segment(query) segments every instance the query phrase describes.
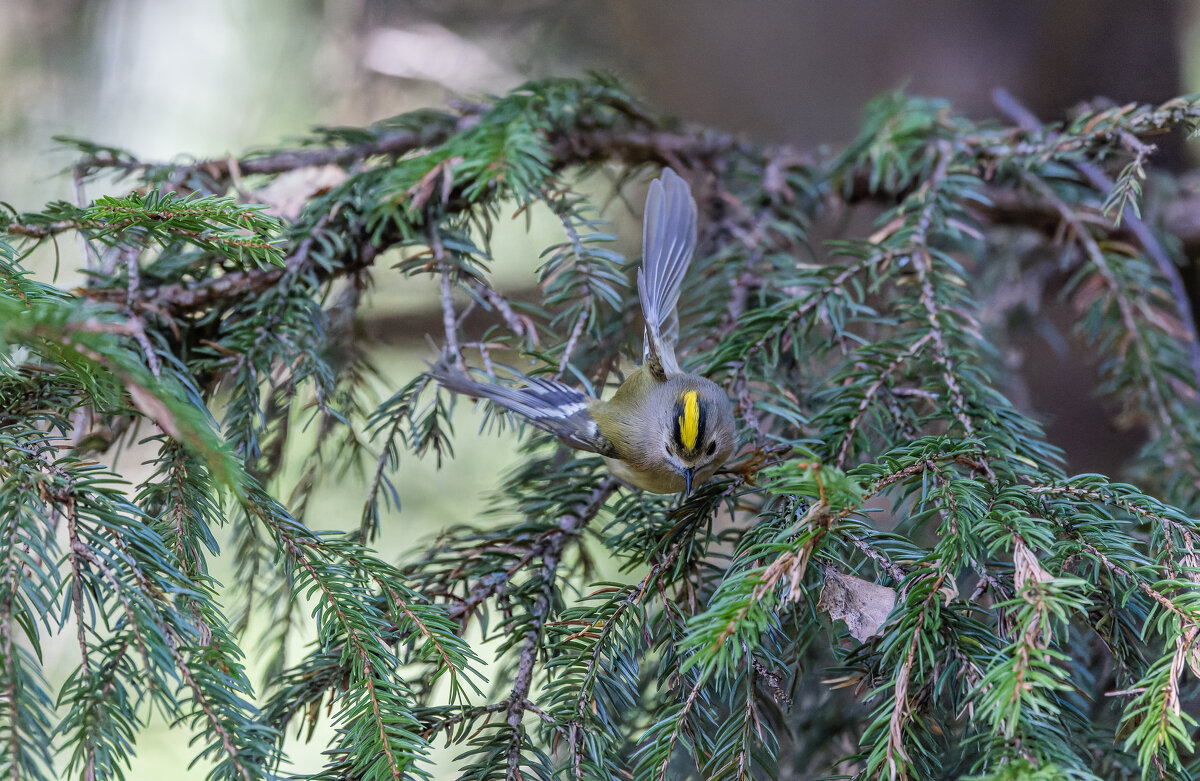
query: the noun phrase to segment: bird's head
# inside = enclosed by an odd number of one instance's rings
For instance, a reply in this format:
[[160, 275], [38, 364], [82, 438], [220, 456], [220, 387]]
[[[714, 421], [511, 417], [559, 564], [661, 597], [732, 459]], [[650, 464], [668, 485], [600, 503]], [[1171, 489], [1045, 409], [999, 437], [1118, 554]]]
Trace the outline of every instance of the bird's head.
[[708, 380], [685, 374], [668, 383], [671, 392], [671, 403], [666, 408], [667, 419], [665, 423], [668, 434], [663, 443], [664, 455], [669, 465], [683, 477], [685, 494], [690, 494], [695, 487], [708, 480], [712, 475], [732, 454], [736, 441], [736, 433], [731, 405], [720, 387]]

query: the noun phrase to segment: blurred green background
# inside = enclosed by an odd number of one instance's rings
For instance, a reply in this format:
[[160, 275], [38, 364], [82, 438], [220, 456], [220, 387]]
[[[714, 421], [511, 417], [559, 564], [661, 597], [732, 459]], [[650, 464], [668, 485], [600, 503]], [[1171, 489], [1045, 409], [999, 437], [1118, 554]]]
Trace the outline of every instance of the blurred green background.
[[[872, 96], [895, 87], [948, 98], [960, 109], [975, 116], [992, 114], [991, 89], [1004, 86], [1044, 119], [1060, 118], [1077, 102], [1096, 99], [1155, 101], [1195, 89], [1200, 77], [1200, 1], [1137, 4], [1096, 0], [956, 3], [949, 0], [817, 3], [607, 0], [588, 3], [341, 0], [0, 0], [0, 198], [19, 210], [35, 210], [53, 199], [77, 200], [68, 174], [73, 157], [51, 140], [59, 134], [126, 148], [145, 160], [224, 157], [299, 136], [314, 125], [358, 125], [450, 99], [503, 91], [531, 78], [609, 70], [665, 111], [763, 142], [836, 148], [854, 135], [863, 105]], [[510, 439], [474, 435], [480, 417], [459, 404], [455, 459], [439, 472], [432, 460], [404, 459], [398, 481], [404, 508], [384, 522], [382, 554], [400, 560], [446, 523], [474, 519], [514, 455]], [[426, 333], [438, 331], [435, 290], [422, 281], [403, 280], [380, 264], [363, 326], [387, 379], [378, 389], [382, 398], [424, 367]], [[1069, 367], [1030, 384], [1030, 405], [1047, 413], [1051, 436], [1075, 452], [1102, 452], [1125, 436], [1094, 422], [1105, 417], [1070, 393], [1076, 386]], [[524, 219], [505, 224], [495, 242], [496, 272], [503, 288], [530, 288], [540, 249], [562, 239], [547, 215], [534, 214], [527, 234]], [[187, 733], [158, 724], [141, 736], [130, 779], [202, 779], [205, 768], [184, 769], [192, 756]], [[358, 523], [362, 487], [349, 482], [324, 495], [311, 516], [317, 528], [346, 528]], [[637, 217], [616, 200], [607, 209], [622, 237], [618, 248], [635, 255], [640, 233]], [[76, 662], [70, 642], [47, 644], [52, 683], [60, 683]], [[62, 244], [60, 284], [77, 284], [81, 247]], [[310, 745], [288, 745], [301, 770], [318, 769], [321, 736]], [[126, 451], [119, 464], [136, 483], [142, 454]], [[1185, 149], [1170, 147], [1157, 160], [1166, 166], [1186, 166]], [[123, 189], [113, 183], [87, 186], [85, 198]], [[34, 258], [40, 273], [51, 274], [53, 252]]]

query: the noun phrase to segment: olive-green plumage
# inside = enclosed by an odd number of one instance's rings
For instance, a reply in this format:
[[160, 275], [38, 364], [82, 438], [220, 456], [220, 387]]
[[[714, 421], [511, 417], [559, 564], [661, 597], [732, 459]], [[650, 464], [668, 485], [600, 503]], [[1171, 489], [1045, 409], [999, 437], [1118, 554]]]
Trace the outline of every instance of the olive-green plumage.
[[[657, 493], [672, 493], [690, 489], [706, 482], [731, 455], [736, 440], [730, 403], [720, 387], [711, 381], [695, 375], [677, 373], [660, 382], [644, 365], [633, 372], [609, 401], [593, 400], [587, 407], [599, 430], [612, 445], [615, 453], [604, 456], [610, 470], [622, 480], [645, 490]], [[682, 398], [688, 391], [695, 391], [700, 416], [706, 422], [689, 448], [681, 436]], [[638, 410], [638, 414], [627, 414], [630, 409]]]
[[688, 492], [708, 480], [733, 453], [737, 438], [731, 404], [720, 387], [708, 379], [681, 371], [674, 352], [678, 326], [676, 309], [682, 283], [694, 251], [697, 234], [697, 209], [687, 184], [673, 170], [665, 169], [661, 178], [651, 183], [645, 214], [643, 264], [638, 273], [639, 298], [645, 320], [643, 360], [608, 401], [592, 398], [562, 383], [532, 378], [519, 388], [480, 382], [445, 361], [430, 372], [447, 389], [466, 395], [490, 399], [575, 448], [601, 454], [615, 476], [633, 486], [656, 493]]

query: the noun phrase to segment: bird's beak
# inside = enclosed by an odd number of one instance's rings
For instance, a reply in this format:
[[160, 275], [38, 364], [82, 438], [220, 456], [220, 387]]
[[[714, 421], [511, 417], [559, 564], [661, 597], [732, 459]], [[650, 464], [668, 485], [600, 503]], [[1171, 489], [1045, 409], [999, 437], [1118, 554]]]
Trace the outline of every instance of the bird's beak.
[[685, 496], [690, 496], [693, 490], [693, 483], [695, 472], [694, 468], [685, 468], [682, 473], [685, 479]]

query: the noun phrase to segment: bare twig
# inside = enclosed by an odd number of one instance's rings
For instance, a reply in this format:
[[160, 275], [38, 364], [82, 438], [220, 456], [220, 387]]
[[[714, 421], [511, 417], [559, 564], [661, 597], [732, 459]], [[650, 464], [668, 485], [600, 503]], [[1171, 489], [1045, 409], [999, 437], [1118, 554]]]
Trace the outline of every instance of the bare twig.
[[852, 533], [846, 532], [841, 535], [869, 558], [876, 562], [896, 584], [902, 583], [906, 576], [905, 570], [899, 565], [893, 562], [874, 548], [864, 539]]
[[[1038, 177], [1029, 177], [1029, 184], [1057, 209], [1063, 223], [1070, 228], [1072, 237], [1082, 250], [1088, 260], [1096, 269], [1116, 304], [1130, 341], [1139, 354], [1138, 359], [1141, 366], [1153, 366], [1155, 362], [1143, 340], [1136, 337], [1142, 332], [1133, 303], [1129, 299], [1129, 291], [1123, 286], [1114, 272], [1099, 243], [1088, 227], [1054, 191], [1048, 184]], [[1172, 440], [1179, 452], [1186, 452], [1180, 433], [1174, 424], [1169, 407], [1170, 395], [1162, 388], [1152, 373], [1145, 373], [1146, 384], [1161, 431]]]
[[524, 315], [517, 315], [506, 298], [495, 290], [481, 283], [476, 283], [475, 287], [477, 294], [490, 304], [498, 311], [509, 330], [518, 337], [527, 338], [532, 345], [537, 346], [539, 341], [535, 325], [531, 319]]
[[598, 512], [618, 486], [616, 479], [610, 477], [603, 481], [593, 492], [588, 501], [575, 512], [560, 519], [558, 529], [545, 544], [542, 554], [543, 563], [541, 570], [542, 589], [530, 613], [530, 619], [520, 653], [506, 721], [512, 733], [507, 758], [507, 781], [520, 781], [522, 777], [520, 770], [521, 747], [523, 731], [521, 725], [522, 717], [528, 708], [527, 703], [539, 650], [542, 631], [548, 617], [559, 563], [565, 546]]
[[133, 310], [133, 303], [137, 300], [140, 287], [140, 260], [138, 251], [125, 248], [126, 264], [129, 282], [126, 308], [129, 315], [128, 323], [132, 334], [145, 354], [147, 364], [155, 377], [159, 377], [161, 372], [160, 360], [147, 334], [144, 321]]
[[588, 319], [588, 313], [587, 309], [583, 309], [577, 318], [568, 340], [565, 346], [555, 375], [555, 379], [560, 379], [566, 370], [576, 346], [582, 334]]
[[77, 164], [77, 168], [84, 177], [103, 170], [116, 170], [127, 174], [163, 171], [168, 182], [180, 183], [197, 174], [217, 185], [227, 182], [232, 178], [231, 162], [241, 175], [278, 174], [299, 169], [329, 165], [349, 166], [359, 161], [373, 157], [402, 155], [415, 149], [441, 142], [476, 119], [487, 107], [485, 103], [462, 107], [457, 117], [446, 115], [444, 123], [433, 122], [419, 130], [399, 129], [380, 133], [375, 139], [357, 144], [312, 146], [238, 158], [207, 159], [185, 164], [168, 164], [99, 156], [86, 158]]
[[440, 289], [444, 336], [446, 344], [446, 351], [453, 361], [458, 370], [465, 373], [466, 367], [458, 344], [456, 319], [452, 296], [452, 287], [449, 268], [443, 265], [441, 272]]

